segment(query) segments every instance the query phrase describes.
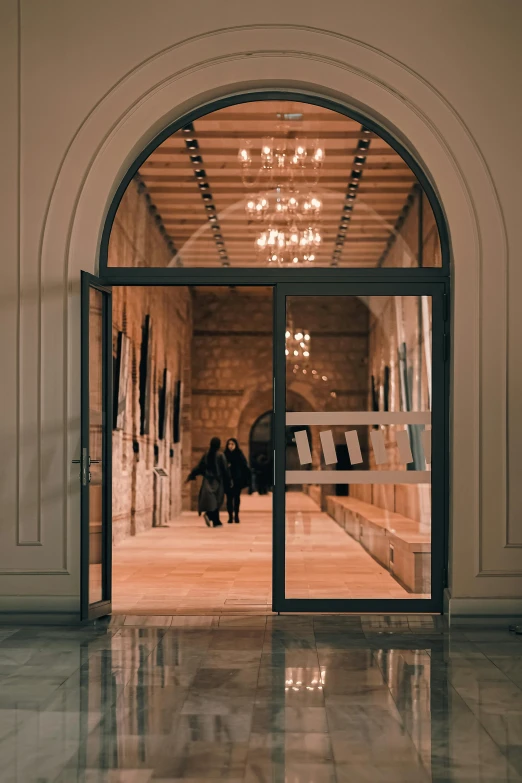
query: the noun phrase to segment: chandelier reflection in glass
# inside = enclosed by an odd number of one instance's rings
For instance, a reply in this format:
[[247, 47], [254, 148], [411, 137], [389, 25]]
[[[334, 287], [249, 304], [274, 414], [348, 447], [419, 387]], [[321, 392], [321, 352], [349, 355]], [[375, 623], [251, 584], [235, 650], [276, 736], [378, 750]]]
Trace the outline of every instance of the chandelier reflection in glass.
[[313, 263], [322, 241], [320, 226], [322, 201], [314, 190], [318, 184], [325, 155], [324, 145], [318, 140], [307, 140], [267, 137], [261, 141], [260, 148], [256, 156], [253, 147], [253, 139], [242, 140], [237, 157], [241, 165], [243, 185], [250, 189], [257, 188], [259, 192], [246, 198], [246, 213], [250, 222], [259, 223], [260, 230], [255, 240], [255, 249], [265, 263], [272, 265], [289, 265]]
[[[292, 370], [293, 375], [301, 376], [302, 375], [307, 376], [308, 380], [315, 381], [320, 381], [327, 384], [324, 388], [328, 388], [329, 377], [316, 369], [311, 361], [311, 351], [312, 339], [309, 330], [294, 327], [291, 315], [287, 314], [287, 327], [285, 333], [285, 352], [288, 370]], [[336, 398], [336, 392], [332, 390], [329, 395]]]
[[311, 344], [311, 338], [308, 331], [300, 329], [293, 329], [290, 325], [285, 332], [285, 353], [288, 358], [296, 362], [303, 361], [307, 363], [310, 356]]

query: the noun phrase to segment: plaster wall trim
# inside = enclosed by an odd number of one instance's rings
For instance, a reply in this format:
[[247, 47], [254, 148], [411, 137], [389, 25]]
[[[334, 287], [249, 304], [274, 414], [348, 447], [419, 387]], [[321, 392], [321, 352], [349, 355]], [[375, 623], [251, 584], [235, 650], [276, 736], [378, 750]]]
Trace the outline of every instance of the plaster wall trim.
[[[507, 245], [503, 220], [494, 184], [472, 135], [453, 108], [430, 83], [398, 61], [364, 43], [339, 34], [300, 26], [251, 26], [213, 32], [184, 41], [139, 64], [102, 97], [80, 127], [66, 152], [51, 195], [42, 232], [40, 261], [42, 288], [57, 293], [41, 305], [41, 368], [49, 355], [61, 352], [62, 375], [51, 396], [42, 381], [40, 404], [42, 431], [47, 421], [60, 422], [55, 437], [62, 445], [55, 457], [67, 502], [52, 506], [53, 524], [63, 524], [68, 558], [79, 548], [79, 490], [71, 481], [70, 460], [77, 456], [79, 437], [79, 270], [95, 272], [102, 228], [108, 206], [121, 178], [138, 153], [164, 127], [184, 113], [218, 97], [259, 89], [297, 89], [306, 94], [326, 96], [369, 115], [388, 129], [414, 155], [434, 184], [446, 212], [455, 260], [454, 275], [452, 426], [452, 484], [460, 489], [451, 499], [450, 565], [459, 563], [452, 576], [453, 593], [473, 592], [476, 575], [497, 570], [517, 575], [521, 555], [505, 548], [507, 538], [507, 324], [498, 314], [507, 312]], [[493, 463], [483, 464], [485, 454], [499, 455]], [[51, 517], [42, 520], [43, 528], [51, 523]]]
[[43, 613], [47, 614], [52, 613], [62, 614], [75, 613], [79, 611], [79, 597], [75, 595], [54, 595], [11, 596], [0, 596], [0, 613], [16, 613], [20, 614], [31, 613]]
[[502, 617], [509, 618], [522, 617], [522, 598], [475, 598], [471, 597], [455, 598], [449, 597], [449, 612], [450, 620], [461, 617]]

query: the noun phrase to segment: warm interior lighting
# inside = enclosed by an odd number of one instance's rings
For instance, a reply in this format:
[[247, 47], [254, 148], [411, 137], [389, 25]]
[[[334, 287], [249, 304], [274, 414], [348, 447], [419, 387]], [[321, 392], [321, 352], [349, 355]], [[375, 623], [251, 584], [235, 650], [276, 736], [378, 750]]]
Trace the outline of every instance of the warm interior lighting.
[[250, 188], [254, 186], [259, 189], [260, 193], [248, 197], [245, 206], [248, 219], [263, 223], [264, 227], [255, 240], [255, 246], [269, 264], [276, 263], [283, 266], [313, 263], [316, 257], [311, 250], [321, 245], [322, 237], [319, 222], [323, 206], [322, 201], [315, 192], [301, 193], [317, 185], [325, 157], [325, 146], [317, 139], [289, 139], [289, 127], [276, 124], [277, 136], [263, 138], [256, 154], [253, 139], [243, 139], [239, 145], [238, 154], [244, 185]]

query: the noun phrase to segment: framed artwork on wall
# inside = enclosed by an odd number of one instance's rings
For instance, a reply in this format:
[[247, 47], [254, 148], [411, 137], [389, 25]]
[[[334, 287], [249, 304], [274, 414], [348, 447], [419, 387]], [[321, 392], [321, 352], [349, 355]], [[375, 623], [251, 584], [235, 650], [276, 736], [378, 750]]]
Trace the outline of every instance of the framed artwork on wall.
[[140, 366], [139, 370], [140, 392], [140, 434], [145, 435], [150, 434], [150, 415], [152, 392], [152, 324], [151, 315], [146, 315], [142, 329], [142, 336]]
[[[399, 380], [400, 390], [401, 410], [410, 412], [412, 408], [413, 372], [413, 368], [409, 366], [407, 345], [404, 341], [399, 347], [398, 355], [399, 365]], [[423, 470], [423, 455], [421, 441], [421, 426], [409, 424], [406, 428], [409, 435], [411, 449], [413, 458], [413, 462], [406, 466], [407, 470]]]
[[390, 385], [390, 377], [391, 371], [389, 366], [385, 366], [384, 369], [383, 394], [384, 400], [384, 411], [389, 411]]
[[130, 339], [121, 330], [118, 334], [117, 351], [114, 376], [114, 413], [113, 417], [114, 429], [121, 430], [125, 428], [128, 387], [130, 356]]
[[182, 384], [181, 380], [177, 380], [175, 384], [173, 407], [173, 441], [175, 444], [180, 442], [181, 438], [181, 412], [182, 388]]
[[168, 369], [166, 367], [163, 372], [163, 379], [159, 391], [158, 418], [158, 436], [160, 440], [165, 439], [167, 430], [167, 423], [170, 417], [171, 383], [171, 375]]

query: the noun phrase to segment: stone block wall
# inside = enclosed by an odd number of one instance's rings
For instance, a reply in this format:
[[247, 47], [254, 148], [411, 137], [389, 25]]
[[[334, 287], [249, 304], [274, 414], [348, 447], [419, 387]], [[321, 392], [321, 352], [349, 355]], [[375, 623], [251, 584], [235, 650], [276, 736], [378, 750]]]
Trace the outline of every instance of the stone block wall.
[[[228, 437], [237, 437], [244, 451], [248, 455], [250, 429], [258, 417], [272, 408], [272, 295], [270, 289], [235, 288], [231, 289], [198, 288], [194, 293], [193, 308], [191, 429], [192, 433], [192, 463], [196, 463], [208, 446], [210, 438], [216, 434], [224, 444]], [[356, 298], [294, 297], [288, 301], [289, 326], [310, 330], [312, 344], [310, 360], [296, 368], [290, 359], [287, 365], [287, 409], [309, 411], [360, 410], [368, 398], [368, 311], [365, 303]], [[312, 428], [312, 446], [315, 468], [322, 463], [318, 428]], [[334, 428], [335, 443], [344, 443], [344, 428]], [[330, 487], [316, 491], [318, 501], [333, 491]], [[366, 454], [366, 435], [362, 434], [362, 447]], [[193, 485], [193, 507], [198, 489]]]
[[[272, 289], [262, 288], [210, 288], [198, 287], [193, 293], [193, 329], [191, 353], [192, 395], [191, 407], [192, 465], [196, 464], [207, 449], [211, 438], [215, 436], [220, 437], [224, 449], [227, 438], [236, 437], [248, 458], [250, 428], [259, 415], [272, 408]], [[192, 485], [192, 504], [194, 508], [198, 485], [195, 481]]]
[[[304, 410], [321, 412], [332, 411], [358, 411], [366, 409], [368, 394], [368, 343], [369, 315], [365, 300], [355, 296], [322, 297], [318, 296], [295, 296], [288, 299], [288, 316], [289, 328], [309, 331], [311, 337], [310, 358], [306, 365], [292, 359], [288, 360], [288, 388], [302, 395], [306, 402]], [[313, 464], [314, 469], [333, 469], [324, 463], [320, 439], [320, 431], [331, 428], [336, 447], [345, 445], [345, 426], [326, 427], [313, 425], [310, 429]], [[305, 489], [322, 508], [326, 508], [326, 497], [336, 492], [336, 485], [310, 485]], [[367, 433], [365, 428], [358, 428], [363, 459], [367, 465]]]
[[110, 237], [109, 248], [108, 266], [135, 267], [164, 267], [168, 265], [174, 253], [169, 245], [170, 240], [166, 235], [161, 221], [147, 194], [145, 187], [139, 178], [134, 178], [129, 184], [122, 198], [116, 214]]
[[[113, 344], [116, 357], [118, 332], [122, 331], [130, 338], [131, 372], [129, 379], [124, 429], [113, 431], [113, 539], [116, 543], [124, 537], [135, 534], [156, 524], [164, 524], [182, 511], [183, 421], [181, 442], [174, 443], [173, 421], [175, 382], [182, 378], [185, 358], [190, 344], [191, 322], [191, 297], [186, 287], [113, 287]], [[140, 419], [139, 369], [142, 346], [142, 329], [146, 315], [151, 315], [152, 331], [152, 375], [150, 409], [150, 429], [148, 434], [140, 434]], [[159, 410], [160, 390], [163, 385], [165, 368], [171, 374], [166, 409], [165, 438], [160, 438], [159, 425]], [[154, 472], [154, 468], [163, 468], [168, 475], [160, 479]]]
[[[382, 263], [382, 267], [399, 267], [403, 268], [423, 266], [432, 268], [441, 267], [442, 262], [440, 242], [434, 214], [430, 204], [424, 193], [417, 184], [412, 190], [410, 206], [406, 210], [403, 222], [395, 236], [395, 241], [391, 245]], [[422, 243], [419, 242], [420, 234], [420, 223], [422, 223]]]
[[[431, 406], [431, 392], [428, 367], [431, 363], [431, 334], [432, 310], [430, 297], [404, 296], [368, 297], [370, 317], [368, 377], [374, 376], [380, 410], [385, 410], [384, 389], [384, 368], [389, 367], [389, 386], [388, 411], [404, 411], [404, 403], [401, 397], [399, 350], [401, 343], [405, 343], [412, 411], [428, 411]], [[416, 190], [414, 200], [402, 227], [399, 238], [391, 248], [385, 262], [385, 266], [401, 266], [416, 265], [420, 251], [426, 267], [440, 266], [440, 243], [433, 213], [425, 195]], [[418, 485], [374, 486], [364, 485], [351, 487], [351, 495], [391, 511], [395, 511], [420, 522], [424, 529], [429, 530], [431, 526], [431, 485]], [[396, 427], [383, 427], [389, 462], [382, 469], [405, 469], [399, 458], [395, 437]], [[422, 199], [422, 246], [419, 241], [419, 200]], [[370, 451], [370, 468], [379, 470]], [[368, 397], [368, 411], [372, 406], [372, 400]]]
[[[130, 370], [128, 378], [124, 428], [113, 432], [113, 540], [116, 544], [124, 538], [149, 528], [154, 524], [163, 524], [182, 511], [183, 448], [187, 446], [186, 432], [187, 412], [182, 404], [181, 442], [174, 444], [173, 422], [175, 382], [180, 379], [185, 380], [186, 364], [189, 358], [191, 331], [191, 296], [188, 287], [154, 287], [114, 286], [113, 291], [113, 354], [116, 359], [119, 332], [126, 334], [130, 341]], [[125, 261], [126, 265], [143, 266], [167, 265], [172, 255], [136, 183], [132, 182], [126, 192], [116, 216], [109, 249], [109, 254], [121, 254], [133, 262]], [[139, 373], [142, 345], [142, 330], [147, 315], [151, 317], [152, 331], [151, 391], [149, 434], [142, 434], [140, 430], [141, 413], [139, 383]], [[165, 368], [171, 376], [166, 409], [165, 438], [159, 438], [159, 401]], [[167, 478], [158, 478], [153, 468], [164, 468]]]

